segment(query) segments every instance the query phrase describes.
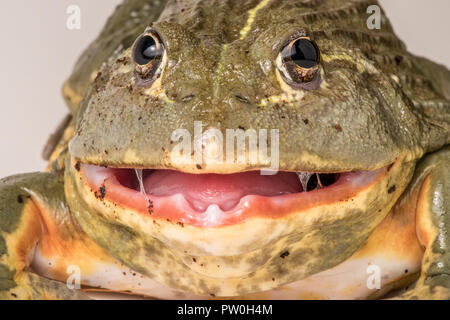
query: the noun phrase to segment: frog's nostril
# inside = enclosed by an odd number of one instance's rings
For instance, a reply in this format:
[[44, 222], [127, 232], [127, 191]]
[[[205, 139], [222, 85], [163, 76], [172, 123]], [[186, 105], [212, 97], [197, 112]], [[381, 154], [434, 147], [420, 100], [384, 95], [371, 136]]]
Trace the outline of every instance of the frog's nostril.
[[241, 95], [235, 95], [234, 97], [239, 101], [246, 104], [250, 104], [250, 103], [249, 99], [246, 98]]
[[191, 100], [195, 97], [195, 94], [189, 94], [181, 98], [181, 101], [186, 102], [190, 101]]

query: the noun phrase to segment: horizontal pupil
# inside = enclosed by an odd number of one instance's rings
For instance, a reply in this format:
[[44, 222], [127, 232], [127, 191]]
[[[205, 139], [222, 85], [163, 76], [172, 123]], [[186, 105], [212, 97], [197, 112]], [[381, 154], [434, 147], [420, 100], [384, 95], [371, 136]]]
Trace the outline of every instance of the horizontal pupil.
[[291, 57], [292, 61], [298, 65], [303, 68], [309, 68], [313, 67], [317, 65], [318, 57], [318, 53], [313, 43], [306, 39], [299, 39], [292, 45], [291, 50]]

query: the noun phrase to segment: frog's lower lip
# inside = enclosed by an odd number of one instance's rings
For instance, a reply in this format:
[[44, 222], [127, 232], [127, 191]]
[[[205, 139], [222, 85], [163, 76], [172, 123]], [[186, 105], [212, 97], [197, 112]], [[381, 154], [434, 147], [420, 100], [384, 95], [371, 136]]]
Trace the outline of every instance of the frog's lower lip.
[[217, 227], [236, 224], [253, 217], [278, 218], [324, 204], [346, 201], [370, 186], [378, 178], [383, 177], [389, 169], [389, 167], [371, 171], [360, 171], [335, 174], [333, 179], [321, 187], [304, 192], [297, 173], [281, 172], [273, 176], [262, 176], [259, 171], [246, 172], [226, 175], [222, 174], [188, 174], [176, 171], [160, 170], [119, 169], [83, 164], [76, 164], [83, 178], [99, 200], [113, 203], [156, 219], [168, 219], [175, 222], [201, 227]]

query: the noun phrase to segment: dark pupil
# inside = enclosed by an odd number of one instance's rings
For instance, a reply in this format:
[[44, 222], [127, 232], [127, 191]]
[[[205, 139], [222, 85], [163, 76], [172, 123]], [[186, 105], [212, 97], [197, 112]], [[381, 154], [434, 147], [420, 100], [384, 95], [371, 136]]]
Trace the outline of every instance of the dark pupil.
[[135, 59], [138, 64], [143, 65], [147, 64], [160, 54], [157, 48], [158, 47], [156, 43], [154, 38], [150, 36], [144, 36], [140, 41], [137, 48], [136, 47]]
[[291, 48], [291, 52], [290, 53], [292, 61], [298, 65], [303, 68], [309, 68], [313, 67], [317, 65], [318, 57], [318, 53], [316, 48], [314, 44], [310, 41], [306, 39], [299, 39], [295, 41]]

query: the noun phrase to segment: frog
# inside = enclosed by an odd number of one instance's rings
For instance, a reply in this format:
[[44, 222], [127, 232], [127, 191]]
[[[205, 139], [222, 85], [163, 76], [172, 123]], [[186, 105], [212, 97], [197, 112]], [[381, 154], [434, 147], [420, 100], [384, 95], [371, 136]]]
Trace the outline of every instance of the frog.
[[[0, 182], [0, 299], [88, 299], [99, 293], [128, 294], [155, 299], [450, 299], [449, 127], [450, 119], [450, 71], [444, 66], [408, 52], [404, 43], [397, 37], [384, 11], [380, 9], [380, 28], [369, 28], [367, 9], [378, 1], [348, 0], [125, 0], [113, 13], [100, 34], [79, 59], [62, 90], [70, 112], [49, 140], [43, 155], [50, 163], [45, 171], [4, 177]], [[251, 133], [276, 132], [278, 139], [257, 140], [257, 152], [264, 147], [278, 154], [277, 169], [267, 173], [268, 163], [262, 155], [247, 161], [255, 152], [249, 143], [244, 145], [245, 162], [231, 156], [230, 161], [194, 161], [193, 149], [217, 151], [221, 145], [217, 139], [202, 139], [191, 142], [182, 162], [178, 130], [195, 137], [195, 122], [225, 136], [230, 129], [250, 140]]]

